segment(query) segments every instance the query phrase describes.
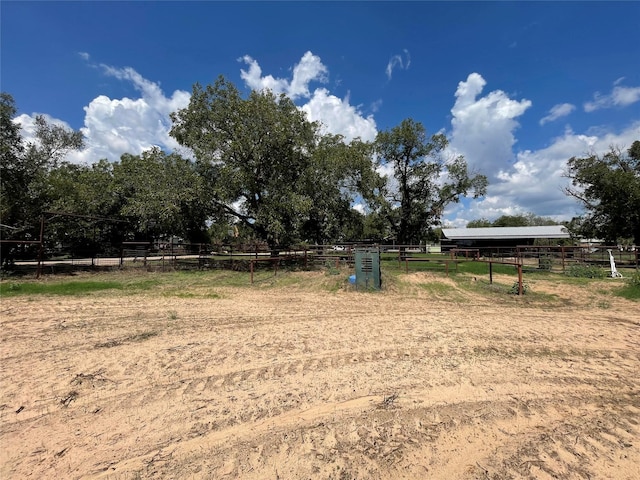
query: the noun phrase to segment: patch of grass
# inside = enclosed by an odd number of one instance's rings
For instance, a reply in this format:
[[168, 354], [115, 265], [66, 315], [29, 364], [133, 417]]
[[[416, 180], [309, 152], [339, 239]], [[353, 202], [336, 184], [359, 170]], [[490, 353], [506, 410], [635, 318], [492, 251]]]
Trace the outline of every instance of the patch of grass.
[[521, 296], [517, 295], [518, 291], [518, 286], [517, 281], [509, 284], [505, 284], [498, 282], [489, 283], [488, 278], [476, 278], [465, 275], [456, 277], [454, 279], [456, 283], [461, 289], [475, 293], [490, 298], [494, 298], [496, 302], [511, 299], [516, 301], [521, 305], [542, 308], [549, 306], [557, 306], [561, 299], [559, 295], [532, 290], [529, 284], [524, 280], [523, 287], [525, 291], [525, 295]]
[[620, 289], [617, 289], [614, 294], [628, 300], [640, 300], [640, 271], [635, 271], [631, 276], [627, 278], [625, 282], [625, 286]]
[[586, 287], [593, 284], [594, 280], [590, 278], [582, 277], [571, 277], [561, 274], [556, 278], [554, 283], [560, 285], [564, 284], [573, 286]]
[[224, 271], [201, 272], [197, 271], [160, 273], [120, 272], [105, 273], [88, 275], [83, 279], [54, 278], [42, 280], [32, 280], [28, 279], [18, 282], [14, 280], [0, 282], [0, 296], [4, 297], [17, 296], [46, 295], [84, 295], [92, 293], [111, 290], [120, 294], [135, 294], [143, 292], [153, 293], [165, 296], [173, 296], [187, 298], [219, 298], [218, 294], [211, 291], [212, 286], [218, 287], [231, 286], [235, 287], [251, 285], [248, 272]]
[[334, 262], [327, 260], [324, 266], [326, 270], [326, 274], [329, 275], [339, 275], [341, 272], [340, 265], [336, 266], [335, 262]]
[[615, 292], [615, 295], [627, 299], [627, 300], [640, 301], [640, 287], [629, 285], [627, 285]]
[[455, 292], [456, 290], [454, 286], [441, 282], [434, 281], [434, 282], [420, 283], [417, 285], [428, 293], [433, 295], [445, 297]]
[[630, 286], [640, 287], [640, 271], [636, 271], [629, 276], [627, 282]]
[[13, 282], [0, 284], [0, 295], [5, 296], [28, 295], [82, 295], [93, 292], [113, 289], [122, 290], [126, 287], [122, 282], [112, 281], [72, 281], [70, 282], [59, 282], [51, 283], [29, 282], [17, 283]]

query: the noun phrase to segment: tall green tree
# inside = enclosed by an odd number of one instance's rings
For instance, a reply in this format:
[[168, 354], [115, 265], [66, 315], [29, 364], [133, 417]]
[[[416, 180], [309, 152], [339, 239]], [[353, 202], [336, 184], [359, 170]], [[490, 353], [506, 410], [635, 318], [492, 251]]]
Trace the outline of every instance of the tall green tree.
[[276, 96], [270, 91], [251, 92], [245, 99], [232, 83], [220, 77], [215, 83], [204, 88], [196, 84], [188, 107], [174, 113], [171, 134], [182, 145], [188, 147], [194, 152], [199, 170], [206, 180], [210, 196], [221, 212], [233, 217], [276, 250], [303, 240], [318, 241], [337, 236], [338, 225], [347, 217], [352, 190], [367, 184], [371, 178], [372, 165], [366, 145], [356, 142], [347, 147], [338, 137], [323, 137], [319, 132], [319, 125], [308, 121], [304, 113], [285, 95]]
[[306, 168], [308, 155], [314, 146], [316, 129], [285, 95], [277, 97], [269, 92], [252, 92], [245, 100], [233, 84], [220, 77], [215, 83], [204, 88], [196, 84], [188, 107], [173, 113], [174, 124], [171, 133], [179, 143], [192, 149], [210, 185], [211, 198], [221, 209], [251, 228], [273, 247], [290, 244], [297, 241], [301, 225], [312, 206], [311, 199], [302, 193], [302, 175]]
[[623, 238], [632, 238], [636, 245], [640, 245], [640, 141], [636, 140], [626, 152], [613, 147], [603, 155], [594, 154], [583, 158], [573, 157], [568, 160], [566, 175], [571, 181], [571, 185], [565, 189], [565, 193], [579, 201], [585, 211], [585, 215], [572, 221], [570, 227], [573, 231], [587, 237], [604, 239], [607, 243], [612, 244]]
[[128, 219], [133, 228], [131, 234], [135, 237], [148, 239], [153, 237], [170, 236], [180, 236], [191, 242], [205, 242], [208, 238], [206, 222], [210, 215], [210, 203], [207, 197], [203, 179], [197, 172], [193, 162], [175, 153], [168, 154], [156, 147], [139, 155], [124, 154], [113, 166], [113, 178], [112, 193], [119, 208], [120, 217]]
[[352, 208], [355, 202], [366, 202], [374, 199], [376, 189], [380, 187], [380, 178], [373, 168], [372, 159], [372, 145], [356, 139], [347, 145], [342, 136], [326, 134], [319, 139], [309, 159], [304, 177], [306, 194], [311, 200], [311, 206], [301, 232], [302, 239], [317, 244], [356, 240], [363, 237], [364, 216]]
[[452, 202], [457, 203], [461, 197], [471, 194], [475, 199], [485, 194], [488, 182], [486, 176], [469, 172], [466, 162], [461, 156], [445, 162], [440, 155], [449, 142], [443, 134], [437, 134], [427, 138], [426, 130], [422, 124], [411, 119], [405, 119], [396, 127], [378, 134], [375, 142], [379, 165], [390, 167], [394, 173], [382, 190], [384, 201], [380, 211], [388, 220], [399, 244], [418, 243], [428, 237], [432, 227], [439, 224], [445, 207]]
[[0, 118], [2, 129], [1, 139], [0, 190], [1, 195], [0, 222], [3, 226], [3, 236], [24, 239], [37, 237], [39, 230], [39, 219], [43, 211], [51, 208], [51, 194], [49, 179], [51, 172], [57, 168], [69, 152], [83, 147], [83, 137], [81, 133], [57, 124], [49, 123], [42, 115], [35, 118], [35, 140], [25, 145], [20, 134], [20, 128], [12, 120], [16, 113], [16, 109], [13, 99], [10, 95], [3, 93], [0, 97]]
[[113, 191], [113, 163], [105, 159], [89, 165], [63, 162], [49, 173], [48, 180], [49, 210], [69, 215], [56, 215], [47, 217], [46, 234], [47, 240], [79, 255], [112, 254], [119, 251], [120, 243], [127, 229], [127, 224], [119, 219], [121, 205]]
[[56, 168], [51, 170], [48, 179], [48, 184], [51, 210], [55, 211], [103, 217], [113, 217], [118, 215], [121, 205], [119, 205], [113, 191], [113, 164], [105, 158], [95, 163], [88, 165], [63, 162]]
[[17, 112], [13, 97], [3, 91], [0, 95], [0, 220], [3, 230], [3, 238], [10, 234], [11, 230], [17, 229], [17, 204], [15, 200], [20, 193], [21, 184], [20, 173], [21, 160], [24, 154], [24, 149], [20, 132], [20, 126], [12, 121]]

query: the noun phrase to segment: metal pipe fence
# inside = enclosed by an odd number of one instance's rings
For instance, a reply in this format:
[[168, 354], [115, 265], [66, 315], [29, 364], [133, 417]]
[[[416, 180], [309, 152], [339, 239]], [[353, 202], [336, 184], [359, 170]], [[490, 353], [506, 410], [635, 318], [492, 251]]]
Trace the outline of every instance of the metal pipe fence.
[[380, 250], [382, 261], [397, 260], [398, 267], [408, 269], [409, 262], [422, 262], [448, 268], [444, 260], [507, 262], [516, 262], [526, 270], [531, 269], [563, 272], [577, 264], [599, 265], [605, 268], [609, 266], [609, 249], [618, 267], [639, 269], [640, 263], [640, 249], [621, 249], [617, 246], [530, 246], [465, 248], [456, 248], [440, 253], [438, 249], [428, 245], [366, 244], [351, 243], [318, 245], [304, 245], [280, 251], [272, 251], [264, 242], [206, 243], [125, 241], [118, 245], [103, 244], [79, 250], [70, 245], [47, 246], [46, 241], [30, 239], [18, 240], [6, 240], [1, 241], [2, 269], [16, 268], [26, 272], [46, 270], [49, 274], [76, 268], [86, 269], [121, 268], [144, 268], [158, 270], [193, 269], [229, 269], [250, 271], [253, 265], [254, 271], [262, 263], [273, 264], [273, 261], [249, 263], [251, 259], [280, 258], [278, 265], [295, 256], [299, 265], [305, 268], [327, 266], [332, 268], [354, 265], [354, 253], [356, 248], [374, 246]]

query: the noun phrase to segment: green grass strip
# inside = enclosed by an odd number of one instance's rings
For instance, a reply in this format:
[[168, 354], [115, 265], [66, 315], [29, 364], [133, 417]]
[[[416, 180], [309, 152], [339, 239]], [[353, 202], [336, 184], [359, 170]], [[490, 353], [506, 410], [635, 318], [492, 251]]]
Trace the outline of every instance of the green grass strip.
[[28, 282], [21, 283], [15, 282], [6, 282], [0, 283], [0, 296], [5, 297], [23, 295], [65, 295], [69, 296], [82, 295], [94, 292], [109, 290], [133, 290], [137, 291], [150, 289], [159, 283], [154, 280], [146, 280], [131, 283], [114, 281], [89, 281], [75, 281], [50, 283]]

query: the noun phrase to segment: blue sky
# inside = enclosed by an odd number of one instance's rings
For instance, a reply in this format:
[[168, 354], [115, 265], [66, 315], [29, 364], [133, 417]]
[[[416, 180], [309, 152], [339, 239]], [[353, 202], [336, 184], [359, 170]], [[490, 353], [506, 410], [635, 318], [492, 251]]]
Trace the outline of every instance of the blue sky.
[[470, 219], [531, 212], [564, 220], [580, 213], [579, 205], [562, 193], [564, 164], [570, 156], [606, 151], [612, 144], [626, 149], [640, 134], [640, 2], [114, 2], [5, 2], [0, 3], [1, 29], [0, 88], [15, 98], [25, 139], [31, 135], [34, 115], [43, 114], [85, 133], [88, 148], [68, 158], [76, 162], [93, 162], [105, 157], [116, 161], [123, 152], [138, 153], [151, 145], [178, 148], [168, 134], [170, 112], [187, 105], [193, 83], [207, 84], [222, 74], [244, 92], [267, 87], [289, 94], [311, 119], [322, 121], [327, 131], [372, 140], [377, 132], [397, 126], [406, 117], [422, 122], [430, 133], [445, 132], [452, 142], [447, 155], [463, 154], [472, 168], [490, 177], [487, 197], [453, 206], [446, 211], [446, 223], [463, 227]]

